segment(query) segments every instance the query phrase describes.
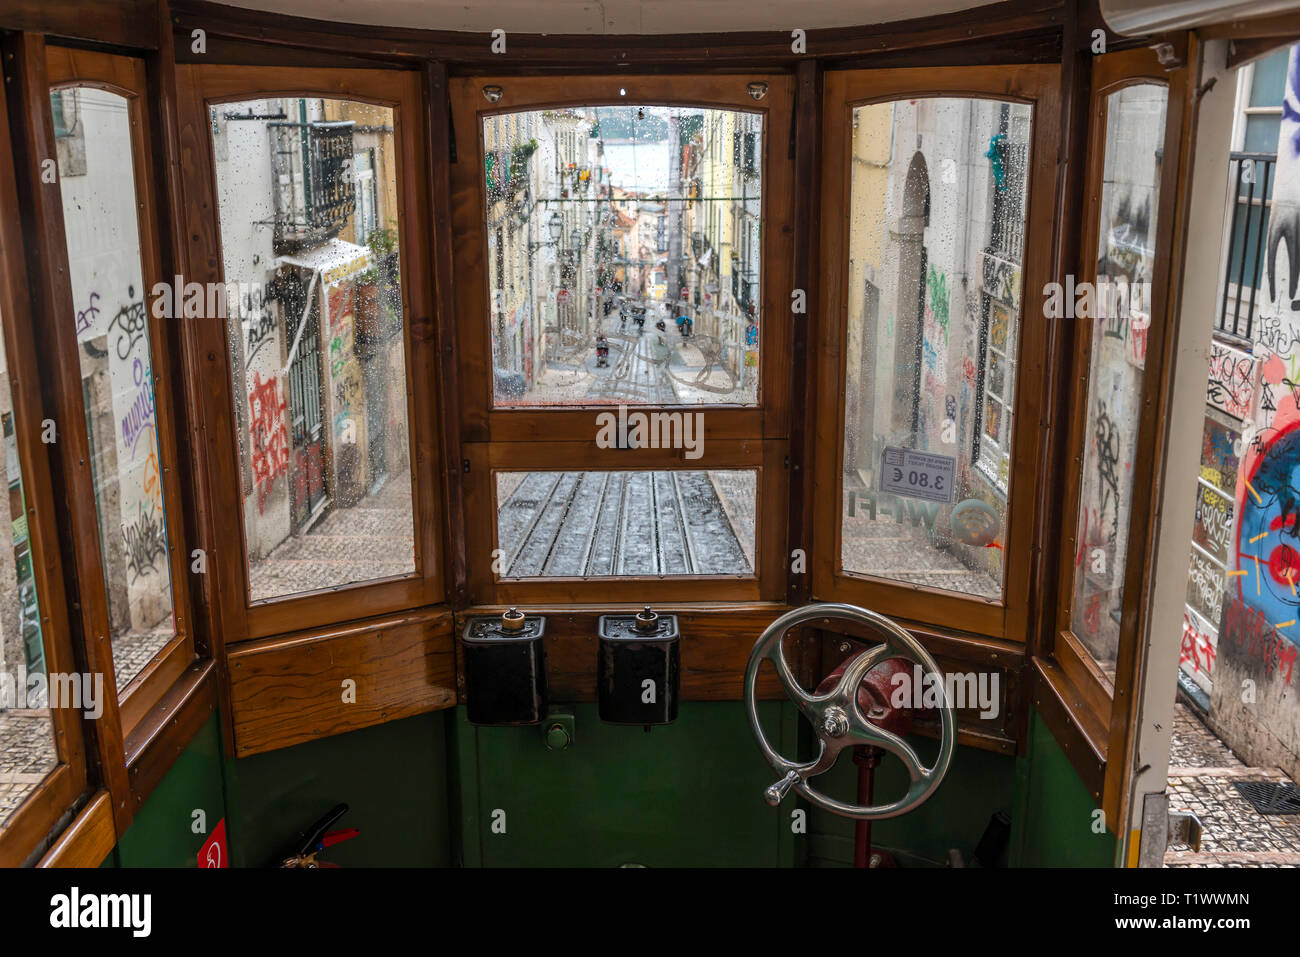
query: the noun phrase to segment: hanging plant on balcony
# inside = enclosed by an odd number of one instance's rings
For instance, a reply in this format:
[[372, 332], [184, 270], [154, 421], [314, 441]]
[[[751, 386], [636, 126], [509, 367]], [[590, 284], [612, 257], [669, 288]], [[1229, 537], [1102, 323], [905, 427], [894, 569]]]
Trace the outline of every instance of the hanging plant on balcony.
[[507, 186], [513, 191], [520, 189], [527, 181], [527, 162], [539, 147], [536, 139], [529, 140], [515, 145], [511, 151]]
[[[398, 271], [398, 249], [396, 229], [389, 227], [378, 227], [371, 231], [365, 239], [369, 250], [372, 267], [377, 269], [382, 284], [389, 285], [396, 283]], [[389, 220], [390, 224], [395, 225], [395, 221]]]
[[380, 269], [376, 266], [372, 266], [357, 274], [355, 281], [354, 304], [354, 319], [356, 335], [365, 338], [377, 338], [379, 330], [380, 297], [379, 288], [381, 277]]

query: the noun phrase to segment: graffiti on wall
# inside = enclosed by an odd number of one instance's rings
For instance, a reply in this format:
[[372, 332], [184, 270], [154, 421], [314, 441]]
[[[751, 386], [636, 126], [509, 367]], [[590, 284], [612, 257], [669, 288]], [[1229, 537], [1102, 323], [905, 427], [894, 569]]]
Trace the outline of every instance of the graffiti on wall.
[[333, 425], [336, 441], [356, 443], [358, 439], [356, 433], [359, 427], [362, 402], [362, 388], [361, 373], [355, 350], [355, 331], [352, 283], [344, 282], [328, 288], [328, 311], [330, 330], [328, 354], [330, 383], [333, 399]]
[[1098, 484], [1099, 517], [1103, 524], [1109, 515], [1108, 543], [1114, 545], [1117, 537], [1119, 516], [1119, 486], [1118, 471], [1120, 438], [1119, 431], [1105, 402], [1099, 399], [1094, 426], [1094, 437]]
[[1212, 675], [1217, 654], [1215, 638], [1211, 629], [1191, 610], [1185, 610], [1183, 617], [1183, 628], [1180, 652], [1180, 666], [1197, 674], [1203, 674], [1208, 678]]
[[1300, 302], [1295, 294], [1300, 262], [1300, 50], [1291, 49], [1264, 270], [1266, 290], [1254, 328], [1254, 382], [1240, 359], [1211, 369], [1224, 383], [1225, 394], [1237, 389], [1246, 397], [1253, 386], [1253, 413], [1245, 431], [1234, 504], [1237, 517], [1228, 592], [1218, 653], [1269, 677], [1279, 677], [1284, 685], [1292, 685], [1300, 639], [1300, 389], [1300, 349]]
[[114, 349], [119, 360], [126, 360], [134, 351], [136, 346], [147, 333], [147, 310], [143, 299], [132, 303], [135, 295], [134, 287], [128, 286], [127, 296], [128, 302], [121, 307], [109, 323], [109, 331], [116, 333], [114, 340]]
[[1241, 437], [1240, 433], [1207, 416], [1204, 423], [1200, 478], [1220, 491], [1230, 494], [1235, 487], [1239, 465], [1238, 450]]
[[1284, 686], [1293, 686], [1296, 670], [1297, 657], [1300, 647], [1282, 637], [1262, 612], [1243, 601], [1235, 598], [1226, 604], [1224, 623], [1225, 633], [1233, 646], [1249, 660], [1256, 662], [1267, 678], [1276, 675]]
[[132, 582], [146, 574], [158, 571], [158, 560], [166, 555], [165, 531], [156, 508], [145, 509], [141, 504], [134, 520], [124, 526], [122, 530], [126, 554], [126, 559]]
[[1197, 492], [1193, 541], [1222, 565], [1227, 563], [1233, 517], [1233, 507], [1230, 498], [1201, 481], [1197, 488]]
[[1208, 621], [1218, 621], [1221, 617], [1225, 591], [1223, 568], [1208, 557], [1194, 549], [1192, 550], [1188, 586], [1186, 596], [1186, 604]]
[[135, 459], [137, 446], [142, 436], [154, 434], [155, 415], [152, 375], [145, 362], [139, 358], [135, 358], [132, 364], [132, 377], [134, 393], [129, 399], [127, 408], [120, 421], [123, 444], [130, 452], [130, 458]]
[[264, 381], [259, 373], [255, 372], [253, 386], [249, 393], [250, 413], [251, 465], [258, 496], [259, 513], [263, 513], [268, 498], [276, 480], [287, 473], [289, 458], [288, 439], [284, 416], [286, 406], [277, 379], [273, 376]]
[[1257, 372], [1257, 364], [1253, 357], [1215, 341], [1212, 345], [1207, 390], [1207, 403], [1234, 418], [1243, 419], [1249, 415], [1253, 402]]

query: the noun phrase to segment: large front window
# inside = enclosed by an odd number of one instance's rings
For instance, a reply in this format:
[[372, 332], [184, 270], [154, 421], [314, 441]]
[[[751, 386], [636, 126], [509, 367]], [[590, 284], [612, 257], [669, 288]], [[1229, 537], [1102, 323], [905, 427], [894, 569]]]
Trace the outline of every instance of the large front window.
[[758, 399], [758, 343], [763, 124], [759, 113], [646, 105], [618, 105], [503, 113], [482, 120], [489, 277], [494, 403], [497, 407], [642, 404], [667, 405], [755, 404]]

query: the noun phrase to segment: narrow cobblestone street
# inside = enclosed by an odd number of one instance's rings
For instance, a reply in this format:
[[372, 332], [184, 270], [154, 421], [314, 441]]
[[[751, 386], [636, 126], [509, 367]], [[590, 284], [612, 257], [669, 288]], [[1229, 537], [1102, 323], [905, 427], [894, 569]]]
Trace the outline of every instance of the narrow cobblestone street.
[[1203, 826], [1201, 852], [1194, 852], [1188, 845], [1170, 845], [1165, 856], [1165, 867], [1300, 867], [1300, 814], [1260, 814], [1232, 785], [1237, 780], [1284, 782], [1291, 780], [1278, 768], [1249, 768], [1223, 745], [1188, 706], [1179, 701], [1176, 707], [1169, 773], [1169, 805], [1171, 810], [1187, 809], [1196, 813]]
[[414, 570], [413, 527], [409, 473], [390, 475], [382, 488], [348, 508], [335, 508], [305, 533], [289, 537], [250, 569], [250, 597], [255, 601], [269, 596], [302, 593], [343, 583], [365, 581], [411, 574]]
[[0, 742], [4, 743], [0, 751], [0, 823], [4, 822], [36, 788], [57, 763], [57, 754], [54, 743], [52, 722], [48, 709], [0, 712]]
[[891, 501], [883, 496], [875, 515], [859, 500], [850, 505], [847, 494], [841, 523], [843, 531], [841, 561], [844, 569], [851, 572], [984, 597], [998, 597], [1001, 593], [1000, 583], [986, 572], [968, 567], [959, 557], [943, 547], [932, 544], [925, 510], [931, 503], [915, 505], [909, 500], [893, 499], [892, 506], [898, 514], [888, 514], [884, 503]]

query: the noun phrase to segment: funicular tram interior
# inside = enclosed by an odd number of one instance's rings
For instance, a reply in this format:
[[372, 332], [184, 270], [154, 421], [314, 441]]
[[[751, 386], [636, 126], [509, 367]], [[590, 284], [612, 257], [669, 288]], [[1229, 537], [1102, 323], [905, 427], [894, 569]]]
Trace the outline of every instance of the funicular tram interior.
[[1198, 867], [1300, 865], [1299, 453], [1290, 433], [1300, 419], [1300, 3], [1214, 0], [935, 0], [753, 4], [623, 0], [494, 5], [306, 0], [0, 0], [0, 393], [13, 547], [0, 548], [0, 864], [13, 867], [294, 866]]

